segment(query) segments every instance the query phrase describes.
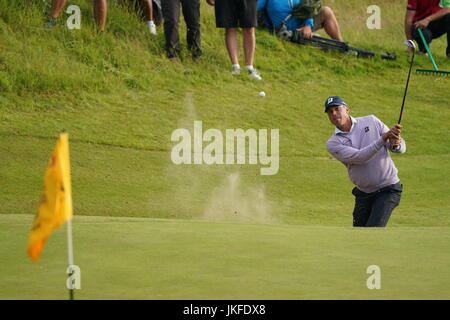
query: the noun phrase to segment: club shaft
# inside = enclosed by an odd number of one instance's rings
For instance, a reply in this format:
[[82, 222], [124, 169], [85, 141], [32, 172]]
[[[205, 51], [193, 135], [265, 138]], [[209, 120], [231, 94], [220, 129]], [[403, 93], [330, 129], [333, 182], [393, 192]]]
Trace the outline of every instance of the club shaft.
[[399, 124], [401, 123], [402, 115], [404, 107], [406, 97], [409, 84], [410, 77], [413, 63], [414, 58], [415, 54], [415, 51], [413, 51], [413, 55], [410, 64], [410, 66], [407, 80], [404, 94], [402, 104], [399, 118], [398, 123]]

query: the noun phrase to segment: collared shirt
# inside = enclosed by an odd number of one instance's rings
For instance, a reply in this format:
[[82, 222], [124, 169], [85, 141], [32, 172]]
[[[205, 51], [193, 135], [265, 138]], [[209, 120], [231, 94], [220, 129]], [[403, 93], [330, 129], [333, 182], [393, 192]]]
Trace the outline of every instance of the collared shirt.
[[408, 10], [415, 10], [414, 22], [415, 21], [421, 20], [441, 10], [441, 7], [439, 6], [440, 0], [408, 0], [407, 9]]
[[400, 148], [395, 150], [388, 142], [383, 140], [381, 136], [390, 129], [376, 117], [371, 115], [369, 116], [355, 118], [351, 117], [352, 121], [352, 126], [349, 132], [344, 132], [336, 128], [334, 133], [327, 142], [326, 146], [329, 153], [346, 166], [351, 181], [363, 192], [370, 193], [389, 185], [399, 182], [398, 171], [388, 152], [403, 153], [406, 151], [406, 145], [403, 139]]
[[[351, 116], [350, 116], [352, 123], [352, 125], [349, 131], [351, 133], [354, 126], [355, 123], [356, 125], [357, 120]], [[392, 152], [396, 152], [400, 150], [401, 146], [401, 145], [399, 146], [394, 146], [390, 149]], [[335, 134], [342, 133], [347, 133], [343, 131], [342, 131], [338, 128], [336, 126], [335, 130]]]

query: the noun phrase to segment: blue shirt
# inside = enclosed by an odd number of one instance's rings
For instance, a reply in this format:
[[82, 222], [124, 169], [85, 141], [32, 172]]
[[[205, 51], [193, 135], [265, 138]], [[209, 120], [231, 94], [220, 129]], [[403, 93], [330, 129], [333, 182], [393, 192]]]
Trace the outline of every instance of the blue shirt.
[[[281, 23], [292, 11], [293, 7], [299, 4], [303, 0], [258, 0], [258, 6], [257, 10], [266, 9], [268, 15], [275, 29], [280, 28]], [[314, 26], [314, 19], [311, 18], [307, 19], [301, 19], [291, 18], [286, 22], [286, 27], [290, 30], [294, 30], [302, 27], [306, 25], [310, 26], [313, 30]]]

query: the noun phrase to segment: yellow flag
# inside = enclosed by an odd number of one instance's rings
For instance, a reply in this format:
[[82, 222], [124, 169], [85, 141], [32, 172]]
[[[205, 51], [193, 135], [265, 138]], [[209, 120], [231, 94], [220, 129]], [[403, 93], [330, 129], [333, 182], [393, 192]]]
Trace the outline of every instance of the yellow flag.
[[44, 180], [44, 188], [33, 224], [28, 243], [28, 255], [34, 260], [38, 260], [41, 254], [44, 244], [52, 232], [58, 227], [66, 221], [72, 219], [72, 196], [71, 191], [70, 168], [68, 137], [68, 133], [61, 133], [58, 139], [47, 169]]

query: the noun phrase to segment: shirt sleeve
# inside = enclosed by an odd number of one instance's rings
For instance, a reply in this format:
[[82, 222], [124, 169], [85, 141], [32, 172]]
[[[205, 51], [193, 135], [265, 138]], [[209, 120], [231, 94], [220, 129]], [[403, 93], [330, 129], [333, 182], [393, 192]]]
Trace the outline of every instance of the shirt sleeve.
[[407, 10], [416, 10], [417, 8], [417, 0], [408, 0], [407, 6]]
[[363, 148], [359, 149], [349, 146], [344, 145], [336, 139], [332, 139], [327, 142], [327, 151], [338, 160], [346, 164], [360, 164], [364, 163], [368, 161], [384, 146], [384, 140], [380, 137], [379, 139], [373, 142], [367, 146]]
[[380, 136], [389, 131], [389, 127], [388, 127], [379, 119], [376, 116], [372, 115], [373, 119], [376, 123]]
[[396, 148], [390, 145], [389, 141], [388, 143], [388, 148], [391, 152], [396, 153], [405, 153], [406, 151], [406, 144], [404, 139], [401, 139], [401, 143], [399, 147], [398, 145]]
[[[406, 144], [403, 138], [401, 141], [401, 145], [399, 147], [395, 148], [389, 143], [389, 138], [384, 144], [391, 152], [396, 153], [405, 153], [406, 151]], [[373, 115], [372, 116], [377, 124], [380, 136], [381, 136], [388, 131], [389, 131], [389, 128], [380, 120], [377, 117]]]
[[[390, 130], [382, 121], [375, 116], [373, 115], [371, 115], [372, 119], [375, 123], [379, 135], [382, 136], [382, 135]], [[384, 143], [387, 147], [388, 140]]]
[[314, 29], [314, 20], [313, 18], [309, 18], [305, 20], [304, 19], [304, 23], [305, 27], [307, 25], [311, 27], [311, 29]]

